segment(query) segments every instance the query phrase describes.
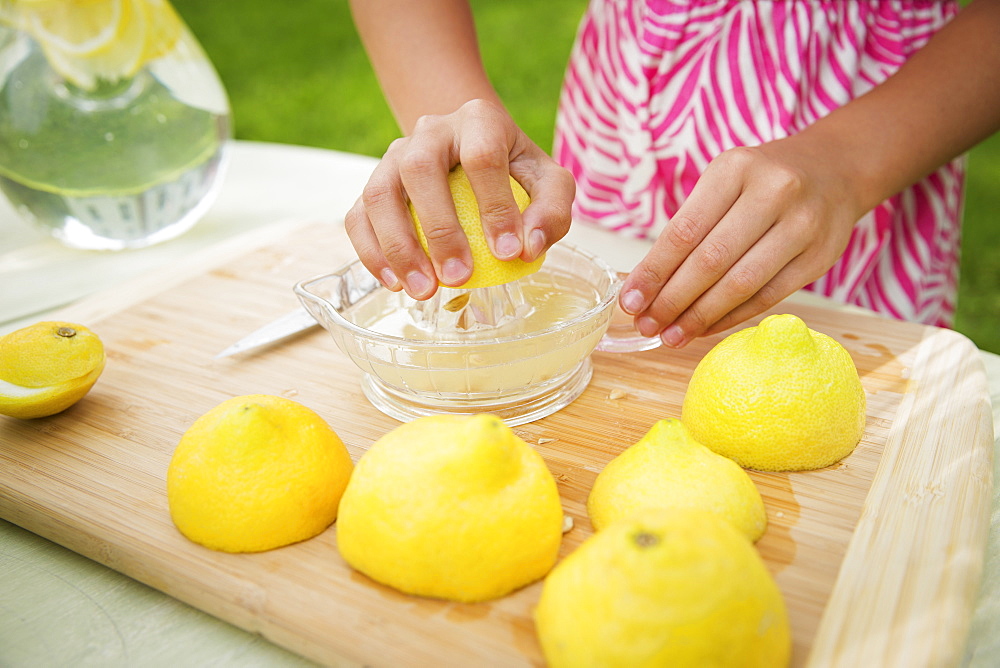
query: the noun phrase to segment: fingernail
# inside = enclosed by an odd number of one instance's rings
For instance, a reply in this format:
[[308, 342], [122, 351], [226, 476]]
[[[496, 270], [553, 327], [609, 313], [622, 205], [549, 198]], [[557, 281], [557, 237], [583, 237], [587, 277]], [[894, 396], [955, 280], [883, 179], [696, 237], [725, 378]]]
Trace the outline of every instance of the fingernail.
[[501, 236], [496, 242], [496, 250], [498, 259], [510, 259], [520, 254], [521, 250], [521, 242], [514, 234], [506, 233]]
[[432, 289], [432, 283], [430, 279], [422, 273], [417, 271], [412, 271], [407, 276], [406, 284], [408, 289], [407, 291], [413, 298], [418, 298], [424, 295]]
[[384, 286], [389, 289], [392, 290], [398, 287], [399, 283], [398, 279], [391, 269], [385, 267], [380, 273], [381, 279]]
[[544, 248], [546, 240], [546, 235], [541, 229], [533, 229], [529, 236], [529, 250], [533, 258], [537, 258], [542, 252]]
[[653, 337], [659, 332], [660, 326], [658, 322], [650, 317], [646, 316], [638, 319], [636, 323], [636, 328], [641, 335], [647, 337]]
[[461, 260], [457, 258], [449, 258], [442, 264], [442, 282], [451, 285], [459, 285], [466, 280], [470, 272], [469, 267]]
[[634, 315], [642, 311], [644, 306], [644, 299], [642, 295], [638, 290], [632, 289], [624, 293], [621, 299], [621, 303], [624, 311], [629, 314]]
[[660, 337], [664, 344], [669, 347], [674, 348], [680, 347], [684, 343], [685, 337], [684, 333], [681, 328], [676, 325], [672, 325], [661, 333]]

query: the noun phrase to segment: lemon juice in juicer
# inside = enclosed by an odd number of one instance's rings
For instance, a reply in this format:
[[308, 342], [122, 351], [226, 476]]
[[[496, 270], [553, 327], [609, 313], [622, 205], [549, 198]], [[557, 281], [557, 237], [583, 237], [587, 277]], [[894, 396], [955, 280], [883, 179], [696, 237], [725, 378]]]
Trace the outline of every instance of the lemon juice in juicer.
[[432, 299], [419, 303], [405, 294], [388, 291], [357, 261], [329, 274], [298, 283], [295, 290], [303, 304], [330, 333], [341, 350], [363, 370], [362, 389], [371, 403], [385, 413], [404, 422], [423, 415], [493, 413], [512, 426], [533, 421], [565, 407], [584, 391], [593, 373], [589, 355], [598, 345], [608, 328], [620, 280], [614, 271], [594, 256], [566, 244], [549, 249], [543, 268], [531, 275], [505, 285], [468, 290], [440, 288]]
[[[459, 166], [448, 176], [458, 215], [473, 254], [473, 275], [462, 288], [440, 287], [431, 299], [417, 302], [404, 293], [386, 290], [357, 260], [335, 272], [297, 283], [295, 293], [314, 318], [330, 332], [339, 348], [363, 371], [362, 389], [372, 405], [402, 422], [425, 415], [493, 413], [511, 425], [531, 422], [566, 407], [584, 391], [593, 375], [589, 356], [595, 349], [623, 351], [649, 349], [651, 340], [636, 336], [629, 322], [628, 333], [609, 331], [621, 280], [616, 271], [595, 256], [566, 243], [555, 244], [542, 259], [531, 262], [497, 260], [488, 249], [472, 189]], [[527, 194], [512, 180], [515, 199], [522, 211], [528, 204]], [[423, 237], [416, 214], [411, 210], [419, 237]]]
[[72, 247], [113, 250], [145, 246], [172, 238], [192, 227], [208, 206], [220, 182], [225, 143], [229, 136], [229, 108], [224, 89], [197, 42], [166, 0], [0, 0], [0, 188], [22, 217]]

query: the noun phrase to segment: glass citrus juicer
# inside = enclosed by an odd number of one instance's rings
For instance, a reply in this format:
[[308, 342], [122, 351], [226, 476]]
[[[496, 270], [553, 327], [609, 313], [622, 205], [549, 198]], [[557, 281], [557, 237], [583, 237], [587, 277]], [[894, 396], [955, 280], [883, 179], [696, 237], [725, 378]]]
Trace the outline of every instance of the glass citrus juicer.
[[220, 80], [195, 38], [167, 0], [0, 0], [0, 188], [23, 219], [72, 247], [111, 250], [143, 247], [173, 238], [190, 228], [208, 208], [221, 182], [225, 146], [230, 134], [228, 100]]
[[618, 310], [619, 318], [613, 318], [622, 277], [601, 259], [570, 244], [561, 242], [550, 249], [540, 270], [517, 281], [498, 286], [468, 290], [441, 287], [429, 301], [415, 301], [402, 292], [394, 293], [385, 288], [356, 260], [334, 272], [299, 282], [293, 289], [305, 308], [332, 336], [338, 347], [363, 371], [362, 390], [370, 402], [383, 413], [402, 421], [438, 413], [466, 414], [493, 413], [512, 425], [524, 424], [552, 414], [571, 403], [585, 390], [593, 374], [590, 355], [595, 349], [622, 352], [655, 348], [660, 340], [641, 337], [633, 330], [630, 319]]

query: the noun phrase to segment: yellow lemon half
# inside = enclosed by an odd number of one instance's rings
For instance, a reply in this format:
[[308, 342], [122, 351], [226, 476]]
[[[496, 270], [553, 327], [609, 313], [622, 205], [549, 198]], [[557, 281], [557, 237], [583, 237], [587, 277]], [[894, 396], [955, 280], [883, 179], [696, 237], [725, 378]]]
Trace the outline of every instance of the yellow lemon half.
[[271, 395], [247, 395], [226, 400], [196, 420], [183, 436], [174, 453], [167, 472], [167, 493], [171, 519], [188, 539], [212, 549], [230, 552], [258, 552], [305, 540], [319, 534], [337, 518], [338, 505], [354, 466], [342, 441], [318, 414], [297, 402]]
[[561, 540], [563, 514], [555, 481], [541, 457], [494, 415], [440, 415], [418, 418], [384, 435], [361, 457], [343, 498], [337, 532], [339, 551], [351, 566], [375, 580], [410, 594], [468, 602], [497, 598], [544, 576], [556, 561]]
[[545, 658], [552, 668], [587, 666], [668, 666], [699, 668], [707, 666], [735, 666], [778, 668], [789, 663], [791, 647], [786, 609], [779, 590], [751, 542], [719, 516], [695, 509], [649, 509], [614, 523], [588, 539], [553, 569], [546, 579], [534, 617]]
[[100, 338], [85, 326], [75, 323], [47, 321], [37, 323], [0, 337], [0, 414], [24, 419], [42, 417], [61, 412], [83, 398], [98, 379], [105, 366], [105, 351]]
[[684, 397], [681, 419], [696, 440], [747, 468], [769, 471], [787, 471], [816, 469], [831, 465], [849, 454], [859, 442], [865, 428], [866, 398], [859, 376], [850, 354], [833, 338], [810, 329], [797, 316], [787, 314], [767, 316], [759, 325], [738, 331], [718, 343], [697, 365]]
[[759, 539], [767, 527], [765, 508], [759, 492], [746, 472], [730, 459], [717, 454], [694, 440], [680, 421], [668, 419], [657, 422], [643, 438], [616, 457], [599, 474], [591, 490], [587, 503], [588, 513], [596, 529], [600, 530], [620, 519], [649, 507], [702, 509], [713, 512], [729, 521], [752, 541]]
[[[467, 282], [460, 287], [467, 289], [496, 286], [519, 279], [538, 271], [544, 262], [544, 255], [529, 263], [517, 258], [509, 260], [499, 260], [492, 253], [488, 246], [482, 224], [478, 203], [467, 176], [462, 166], [458, 165], [449, 173], [448, 181], [454, 201], [458, 220], [469, 242], [473, 260], [473, 273]], [[518, 182], [510, 177], [511, 188], [519, 210], [523, 212], [531, 201], [528, 194]], [[420, 243], [426, 252], [428, 249], [427, 240], [414, 207], [410, 202], [409, 208]]]
[[0, 22], [10, 24], [32, 36], [40, 46], [52, 68], [75, 85], [88, 90], [96, 88], [101, 80], [112, 82], [133, 76], [148, 62], [171, 51], [183, 34], [183, 24], [171, 5], [166, 0], [12, 0], [5, 4], [0, 2]]

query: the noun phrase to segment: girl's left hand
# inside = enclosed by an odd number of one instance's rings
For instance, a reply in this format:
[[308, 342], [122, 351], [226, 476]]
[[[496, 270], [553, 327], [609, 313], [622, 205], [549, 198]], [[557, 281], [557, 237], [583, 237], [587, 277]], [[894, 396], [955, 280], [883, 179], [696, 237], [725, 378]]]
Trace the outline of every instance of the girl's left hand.
[[692, 192], [657, 239], [652, 249], [630, 274], [621, 289], [621, 309], [634, 316], [636, 329], [644, 336], [659, 336], [666, 346], [680, 348], [698, 336], [717, 333], [753, 317], [824, 274], [844, 252], [854, 225], [864, 212], [856, 203], [844, 171], [835, 164], [836, 151], [809, 144], [800, 135], [750, 148], [744, 147], [727, 150], [708, 165]]

